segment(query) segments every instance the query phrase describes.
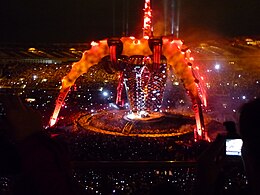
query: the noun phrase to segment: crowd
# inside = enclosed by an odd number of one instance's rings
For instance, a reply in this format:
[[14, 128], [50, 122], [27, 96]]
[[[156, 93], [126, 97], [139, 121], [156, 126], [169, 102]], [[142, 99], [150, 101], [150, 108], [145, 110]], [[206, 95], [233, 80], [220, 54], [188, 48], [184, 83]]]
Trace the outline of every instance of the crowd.
[[[200, 72], [202, 73], [206, 87], [208, 107], [207, 108], [208, 113], [213, 117], [223, 122], [226, 120], [237, 120], [236, 115], [238, 111], [240, 106], [245, 103], [249, 100], [254, 98], [258, 96], [260, 87], [259, 88], [260, 82], [259, 73], [257, 65], [253, 68], [249, 70], [247, 67], [248, 63], [251, 63], [249, 59], [243, 62], [239, 61], [234, 64], [229, 64], [228, 59], [227, 61], [202, 63], [204, 68], [201, 68]], [[217, 70], [214, 67], [218, 62], [221, 68]], [[208, 68], [211, 67], [211, 69]]]
[[[212, 194], [213, 187], [208, 187], [212, 185], [211, 180], [218, 181], [210, 174], [212, 170], [217, 176], [219, 170], [215, 173], [215, 164], [219, 163], [212, 154], [217, 155], [216, 149], [220, 151], [221, 137], [216, 139], [213, 143], [203, 142], [190, 143], [185, 143], [188, 139], [183, 138], [184, 141], [180, 144], [180, 139], [166, 138], [147, 138], [141, 139], [137, 137], [132, 138], [102, 135], [96, 135], [89, 132], [73, 132], [67, 133], [63, 132], [51, 139], [46, 133], [41, 132], [41, 128], [38, 123], [39, 119], [33, 110], [29, 110], [24, 113], [16, 112], [7, 112], [7, 116], [16, 121], [12, 126], [15, 131], [11, 132], [14, 140], [19, 145], [18, 152], [23, 155], [16, 161], [15, 165], [4, 165], [8, 167], [18, 166], [16, 171], [27, 171], [20, 177], [24, 177], [29, 180], [15, 181], [15, 187], [20, 190], [31, 191], [37, 190], [37, 182], [42, 182], [39, 188], [44, 191], [42, 187], [50, 185], [49, 180], [46, 184], [45, 180], [54, 174], [54, 178], [59, 179], [56, 190], [70, 194], [70, 190], [75, 190], [78, 188], [84, 187], [83, 193], [96, 194], [128, 194], [149, 194], [151, 189], [163, 183], [174, 184], [183, 192], [192, 193], [198, 184], [200, 192], [205, 190], [205, 194]], [[120, 168], [114, 167], [110, 170], [98, 167], [92, 170], [85, 166], [74, 166], [70, 177], [66, 179], [60, 179], [62, 178], [69, 166], [65, 164], [68, 160], [74, 162], [81, 161], [85, 161], [89, 162], [94, 161], [136, 161], [158, 161], [162, 160], [187, 162], [192, 161], [196, 161], [199, 166], [191, 166], [178, 168], [174, 166], [170, 168], [164, 167], [156, 168], [148, 166], [139, 170], [137, 164], [134, 170], [125, 168]], [[241, 162], [235, 165], [228, 162], [222, 165], [221, 178], [223, 184], [216, 189], [222, 194], [236, 193], [246, 189], [248, 180], [246, 179], [243, 167]], [[249, 141], [249, 149], [255, 146], [254, 138], [243, 129], [247, 127], [252, 128], [257, 128], [253, 125], [244, 124], [243, 120], [249, 120], [248, 123], [254, 116], [250, 116], [250, 120], [241, 112], [241, 117], [240, 128], [243, 141]], [[31, 176], [37, 177], [35, 187], [29, 185]], [[25, 134], [20, 132], [25, 128], [21, 126], [25, 124], [27, 128]], [[52, 172], [47, 173], [43, 173], [46, 168]], [[253, 166], [258, 166], [257, 162], [252, 161]], [[34, 123], [30, 122], [33, 113]], [[210, 176], [209, 185], [205, 182]], [[7, 158], [14, 160], [15, 155]], [[15, 106], [15, 101], [10, 102]], [[226, 128], [231, 128], [225, 123]], [[249, 160], [255, 160], [251, 156]], [[250, 176], [256, 176], [250, 172]], [[53, 189], [49, 188], [51, 194]], [[27, 108], [17, 108], [18, 110]], [[251, 154], [246, 151], [246, 155]], [[53, 163], [51, 158], [55, 158]], [[33, 167], [31, 163], [36, 163]], [[56, 172], [56, 168], [61, 171]], [[70, 181], [71, 176], [73, 182]], [[20, 166], [19, 161], [22, 161]]]
[[[47, 128], [47, 124], [54, 108], [55, 100], [58, 96], [61, 80], [70, 70], [71, 66], [66, 64], [32, 64], [28, 65], [17, 63], [6, 67], [1, 73], [0, 85], [1, 91], [10, 88], [18, 93], [26, 107], [40, 112], [43, 118], [44, 135], [38, 132], [28, 132], [38, 136], [29, 137], [16, 151], [16, 145], [8, 139], [6, 139], [5, 132], [1, 130], [1, 139], [8, 142], [0, 142], [5, 147], [1, 147], [2, 160], [1, 165], [0, 183], [1, 193], [19, 193], [13, 190], [14, 185], [17, 189], [33, 191], [38, 188], [43, 189], [60, 180], [56, 186], [61, 191], [56, 193], [68, 194], [77, 192], [79, 194], [149, 194], [153, 188], [157, 189], [163, 183], [176, 185], [182, 192], [191, 193], [195, 186], [201, 185], [201, 189], [205, 189], [204, 194], [214, 194], [208, 188], [214, 183], [218, 184], [218, 193], [222, 195], [229, 194], [239, 194], [245, 187], [255, 191], [255, 182], [259, 179], [254, 175], [259, 173], [258, 169], [251, 170], [251, 165], [254, 169], [259, 162], [252, 157], [252, 152], [258, 153], [251, 148], [257, 148], [257, 144], [251, 136], [245, 133], [247, 128], [253, 129], [257, 126], [244, 125], [242, 117], [242, 124], [237, 121], [237, 126], [242, 125], [242, 138], [246, 143], [243, 150], [248, 162], [252, 162], [243, 166], [242, 159], [238, 161], [225, 162], [225, 166], [222, 166], [221, 176], [222, 182], [215, 178], [207, 180], [208, 175], [219, 167], [218, 161], [210, 159], [210, 164], [202, 158], [205, 151], [207, 157], [212, 156], [207, 154], [215, 143], [201, 142], [194, 142], [191, 134], [180, 137], [156, 138], [122, 137], [102, 134], [75, 128], [73, 121], [78, 114], [82, 112], [94, 113], [107, 107], [107, 103], [99, 93], [101, 88], [111, 89], [115, 99], [115, 87], [117, 83], [113, 75], [106, 74], [94, 66], [93, 70], [79, 78], [68, 97], [60, 114], [60, 119], [57, 127], [53, 129]], [[241, 71], [233, 71], [231, 67], [229, 71], [220, 71], [210, 72], [206, 75], [210, 85], [208, 89], [209, 107], [214, 110], [218, 110], [216, 116], [224, 115], [231, 112], [237, 113], [239, 107], [260, 94], [257, 72], [251, 74]], [[89, 161], [174, 161], [191, 162], [189, 167], [184, 163], [177, 167], [156, 168], [152, 167], [145, 169], [135, 169], [114, 168], [110, 170], [84, 167], [74, 165], [72, 169], [67, 163], [70, 162]], [[182, 107], [186, 109], [191, 105], [183, 97], [183, 93], [177, 93], [174, 95], [169, 94], [168, 98], [173, 97], [178, 99], [178, 103], [164, 101], [175, 108]], [[45, 184], [46, 177], [44, 173], [47, 169], [54, 171], [53, 178]], [[204, 166], [203, 170], [210, 171], [206, 173], [200, 170], [201, 167], [192, 165], [193, 161], [199, 162]], [[16, 120], [17, 124], [23, 126], [26, 115], [22, 115], [23, 120]], [[34, 115], [29, 121], [37, 122]], [[34, 128], [37, 130], [42, 129], [35, 124]], [[33, 98], [36, 100], [24, 101], [28, 98]], [[16, 180], [17, 173], [21, 177]], [[218, 94], [222, 94], [224, 98], [215, 98], [222, 96]], [[17, 125], [14, 129], [21, 129]], [[202, 175], [205, 180], [200, 181]], [[77, 188], [84, 189], [78, 192]], [[257, 191], [250, 194], [259, 194]], [[10, 108], [17, 105], [13, 103]], [[260, 138], [256, 134], [255, 139]], [[216, 176], [215, 172], [210, 176]], [[24, 161], [28, 163], [25, 167]], [[30, 176], [37, 178], [33, 180]], [[5, 162], [15, 162], [14, 164]], [[22, 158], [19, 157], [22, 152]], [[52, 187], [47, 189], [51, 191]]]

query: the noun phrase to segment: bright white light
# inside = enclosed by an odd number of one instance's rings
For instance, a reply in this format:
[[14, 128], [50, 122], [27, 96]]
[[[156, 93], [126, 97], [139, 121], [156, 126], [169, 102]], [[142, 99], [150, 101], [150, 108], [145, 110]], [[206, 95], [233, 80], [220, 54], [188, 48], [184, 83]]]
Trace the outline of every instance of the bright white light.
[[33, 75], [33, 78], [34, 80], [37, 79], [37, 75]]
[[220, 65], [218, 64], [216, 64], [214, 68], [217, 70], [221, 69], [220, 68]]
[[99, 45], [97, 42], [93, 41], [90, 43], [92, 44], [90, 45], [94, 47]]
[[246, 97], [247, 96], [242, 96], [242, 100], [243, 98], [245, 101]]
[[30, 103], [35, 101], [37, 99], [33, 98], [26, 98], [25, 100], [26, 102], [30, 102]]
[[104, 91], [103, 94], [104, 97], [107, 97], [109, 95], [107, 91]]
[[109, 106], [114, 108], [119, 109], [117, 105], [113, 103], [109, 103]]

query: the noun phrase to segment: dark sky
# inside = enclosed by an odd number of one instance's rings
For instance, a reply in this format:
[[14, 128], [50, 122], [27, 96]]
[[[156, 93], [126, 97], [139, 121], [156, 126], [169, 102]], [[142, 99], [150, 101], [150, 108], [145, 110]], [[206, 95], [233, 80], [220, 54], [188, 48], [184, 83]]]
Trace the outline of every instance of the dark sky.
[[[123, 11], [123, 4], [127, 0], [1, 0], [0, 5], [0, 43], [13, 42], [84, 42], [109, 37], [114, 35], [121, 36], [123, 29], [122, 24], [124, 16]], [[216, 34], [227, 36], [252, 35], [260, 35], [260, 0], [180, 0], [180, 37], [185, 38], [194, 34]], [[137, 36], [142, 32], [141, 26], [142, 24], [142, 12], [144, 0], [128, 0], [129, 4], [128, 8], [129, 20], [129, 34]], [[163, 4], [164, 0], [151, 0], [153, 5], [153, 10], [156, 17], [153, 19], [158, 20], [163, 17]], [[115, 5], [116, 14], [115, 16], [116, 20], [115, 28], [113, 28], [113, 1]]]

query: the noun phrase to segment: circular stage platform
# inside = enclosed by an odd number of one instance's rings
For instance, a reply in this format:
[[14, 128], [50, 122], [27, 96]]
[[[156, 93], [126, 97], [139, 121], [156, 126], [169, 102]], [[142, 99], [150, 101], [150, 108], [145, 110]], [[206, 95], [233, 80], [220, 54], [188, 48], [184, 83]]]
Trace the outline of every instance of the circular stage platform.
[[150, 118], [148, 117], [141, 119], [133, 119], [126, 117], [127, 112], [122, 110], [114, 110], [112, 111], [104, 111], [99, 113], [93, 114], [83, 114], [78, 118], [76, 122], [79, 128], [89, 131], [99, 132], [100, 133], [121, 136], [128, 136], [151, 137], [165, 137], [180, 136], [185, 134], [192, 133], [194, 129], [196, 124], [195, 120], [193, 116], [188, 116], [181, 114], [163, 113], [159, 113]]

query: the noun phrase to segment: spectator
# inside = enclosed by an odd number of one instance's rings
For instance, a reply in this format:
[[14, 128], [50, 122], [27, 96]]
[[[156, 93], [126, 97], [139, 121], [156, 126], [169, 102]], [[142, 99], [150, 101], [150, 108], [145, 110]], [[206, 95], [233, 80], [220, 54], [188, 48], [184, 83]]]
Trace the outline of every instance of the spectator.
[[240, 138], [240, 137], [237, 131], [236, 125], [234, 121], [225, 121], [223, 124], [226, 130], [226, 138], [231, 139], [235, 139]]
[[[260, 153], [259, 149], [260, 131], [260, 125], [259, 121], [260, 117], [260, 99], [258, 98], [247, 103], [242, 106], [240, 110], [239, 123], [239, 133], [243, 141], [242, 152], [242, 157], [247, 178], [249, 184], [247, 189], [242, 188], [238, 191], [236, 191], [236, 194], [260, 195], [260, 189], [259, 185], [260, 181]], [[223, 167], [223, 150], [226, 136], [218, 135], [215, 141], [199, 156], [198, 161], [198, 167], [197, 180], [196, 184], [194, 188], [193, 194], [205, 194], [209, 195], [214, 194], [221, 194], [221, 175]], [[235, 133], [235, 124], [232, 122], [227, 122], [223, 124], [227, 127], [228, 132], [227, 136], [232, 136], [229, 138], [234, 138], [234, 135], [239, 136]]]
[[260, 179], [260, 152], [259, 148], [260, 132], [260, 97], [247, 103], [242, 106], [240, 110], [239, 125], [239, 131], [243, 142], [242, 151], [241, 149], [246, 174], [248, 178], [249, 188], [250, 194], [255, 195], [260, 195], [260, 185], [259, 187]]
[[221, 179], [222, 175], [224, 158], [223, 151], [225, 144], [225, 136], [219, 134], [216, 138], [201, 154], [198, 158], [197, 163], [198, 161], [197, 170], [197, 180], [196, 180], [192, 194], [195, 195], [217, 195], [221, 194], [221, 187], [222, 183]]
[[20, 169], [14, 180], [13, 194], [42, 195], [52, 195], [61, 194], [66, 195], [79, 194], [83, 194], [81, 189], [73, 182], [71, 175], [71, 170], [69, 165], [68, 152], [65, 146], [60, 142], [58, 140], [52, 139], [42, 130], [41, 116], [36, 112], [25, 107], [17, 96], [10, 96], [8, 97], [1, 97], [5, 106], [6, 110], [7, 121], [9, 125], [9, 129], [19, 155], [21, 164]]

